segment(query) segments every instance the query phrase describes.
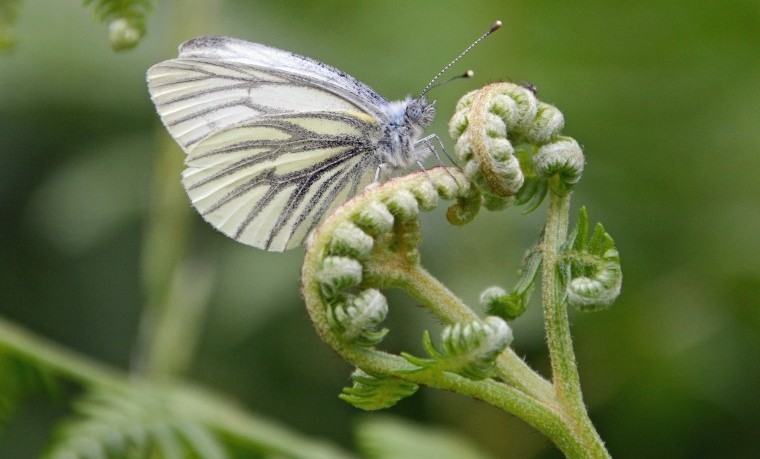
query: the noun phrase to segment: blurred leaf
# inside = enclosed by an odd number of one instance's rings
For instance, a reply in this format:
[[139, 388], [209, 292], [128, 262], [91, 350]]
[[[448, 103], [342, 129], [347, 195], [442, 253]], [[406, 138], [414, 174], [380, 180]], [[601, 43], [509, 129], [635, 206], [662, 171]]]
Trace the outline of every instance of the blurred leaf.
[[16, 42], [16, 39], [13, 27], [18, 15], [18, 9], [20, 4], [20, 0], [0, 0], [0, 53], [10, 51], [14, 46]]
[[423, 427], [401, 419], [384, 416], [380, 417], [365, 418], [358, 424], [356, 433], [358, 449], [370, 459], [492, 459], [492, 457], [479, 450], [471, 441], [453, 432], [435, 428]]
[[156, 393], [140, 389], [125, 391], [99, 390], [86, 395], [74, 406], [80, 417], [63, 424], [59, 429], [55, 438], [44, 459], [105, 459], [113, 457], [158, 457], [167, 459], [193, 457], [204, 459], [226, 459], [227, 455], [223, 446], [209, 430], [195, 421], [186, 418], [174, 410], [170, 402]]
[[53, 395], [57, 390], [57, 384], [53, 377], [45, 370], [8, 353], [0, 349], [0, 439], [2, 435], [2, 426], [15, 412], [23, 402], [24, 398], [36, 393], [43, 392]]
[[149, 150], [143, 141], [127, 139], [108, 144], [73, 159], [55, 171], [40, 188], [32, 199], [29, 214], [31, 227], [56, 248], [67, 254], [79, 254], [107, 240], [124, 225], [137, 220], [147, 201], [150, 162], [145, 155]]

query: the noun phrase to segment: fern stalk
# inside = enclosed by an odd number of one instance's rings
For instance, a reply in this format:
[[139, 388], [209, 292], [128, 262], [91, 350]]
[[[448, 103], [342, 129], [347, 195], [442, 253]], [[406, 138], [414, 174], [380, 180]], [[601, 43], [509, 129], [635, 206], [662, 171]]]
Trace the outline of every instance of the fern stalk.
[[543, 257], [542, 287], [545, 327], [552, 370], [553, 382], [557, 400], [562, 409], [566, 413], [568, 422], [580, 440], [587, 448], [587, 454], [593, 458], [610, 458], [609, 454], [606, 450], [588, 415], [582, 396], [579, 376], [571, 338], [565, 290], [560, 286], [558, 264], [563, 244], [567, 241], [570, 193], [562, 194], [550, 193], [549, 208], [542, 247]]

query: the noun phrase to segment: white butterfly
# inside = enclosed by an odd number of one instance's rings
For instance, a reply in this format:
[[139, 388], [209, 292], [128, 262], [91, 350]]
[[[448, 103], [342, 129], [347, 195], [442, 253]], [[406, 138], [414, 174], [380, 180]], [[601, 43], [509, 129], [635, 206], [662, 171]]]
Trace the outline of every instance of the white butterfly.
[[434, 106], [422, 96], [391, 102], [348, 74], [313, 59], [263, 45], [226, 37], [199, 37], [180, 45], [178, 58], [162, 62], [148, 69], [147, 80], [151, 97], [166, 128], [187, 154], [182, 180], [191, 201], [203, 218], [225, 234], [243, 243], [272, 251], [283, 251], [300, 245], [328, 212], [347, 200], [378, 176], [381, 168], [402, 168], [421, 161], [432, 149], [421, 136], [434, 117]]

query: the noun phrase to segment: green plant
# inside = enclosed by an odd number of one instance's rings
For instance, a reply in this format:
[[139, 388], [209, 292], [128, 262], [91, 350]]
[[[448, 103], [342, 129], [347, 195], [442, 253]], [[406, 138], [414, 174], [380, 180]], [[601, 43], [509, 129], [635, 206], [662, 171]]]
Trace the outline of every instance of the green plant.
[[109, 26], [109, 41], [113, 50], [118, 51], [134, 48], [139, 42], [145, 33], [145, 23], [147, 14], [152, 10], [153, 0], [83, 0], [84, 5], [93, 8], [93, 17], [102, 22], [107, 22]]
[[[311, 239], [303, 266], [302, 290], [311, 317], [323, 340], [356, 368], [353, 387], [344, 389], [342, 399], [364, 410], [383, 409], [412, 394], [420, 384], [475, 397], [515, 414], [545, 434], [570, 458], [609, 457], [589, 418], [583, 401], [568, 322], [568, 305], [585, 312], [609, 306], [621, 289], [619, 258], [612, 239], [599, 224], [589, 239], [588, 213], [582, 208], [575, 229], [568, 233], [570, 197], [585, 165], [581, 148], [574, 139], [559, 135], [565, 120], [556, 108], [537, 100], [532, 90], [512, 83], [497, 83], [463, 97], [449, 126], [458, 158], [465, 165], [463, 169], [441, 167], [397, 178], [361, 194], [332, 214]], [[418, 213], [436, 208], [439, 198], [456, 201], [447, 211], [448, 222], [459, 226], [474, 219], [481, 205], [494, 210], [527, 203], [534, 210], [546, 196], [549, 202], [547, 222], [536, 246], [528, 251], [522, 267], [522, 276], [510, 294], [498, 287], [484, 290], [481, 300], [490, 317], [482, 319], [422, 267], [418, 246], [420, 238]], [[422, 338], [428, 356], [423, 358], [404, 353], [396, 355], [377, 349], [387, 330], [378, 328], [389, 310], [381, 289], [402, 289], [446, 324], [438, 349], [427, 331]], [[508, 347], [513, 334], [506, 322], [523, 313], [539, 273], [546, 331], [552, 371], [551, 382], [541, 377]]]
[[[109, 31], [109, 42], [113, 50], [120, 51], [131, 49], [135, 47], [143, 37], [146, 31], [145, 21], [153, 6], [153, 0], [81, 0], [84, 6], [92, 8], [93, 17], [98, 21], [108, 23]], [[16, 42], [15, 32], [13, 27], [18, 15], [21, 0], [0, 0], [0, 52], [8, 52], [15, 46]]]
[[[303, 265], [303, 292], [310, 315], [321, 337], [354, 367], [352, 386], [344, 389], [339, 398], [365, 411], [389, 408], [424, 385], [478, 398], [520, 417], [550, 438], [568, 457], [609, 457], [588, 417], [581, 394], [568, 323], [567, 305], [588, 312], [610, 306], [620, 291], [621, 273], [615, 244], [600, 224], [591, 231], [585, 209], [581, 209], [575, 228], [569, 232], [569, 199], [585, 165], [582, 152], [576, 141], [560, 135], [564, 120], [558, 109], [538, 101], [530, 88], [502, 82], [468, 94], [460, 101], [450, 127], [462, 169], [440, 167], [402, 177], [367, 190], [334, 213], [314, 234]], [[166, 213], [167, 209], [188, 207], [174, 180], [182, 155], [168, 147], [157, 161], [156, 204], [148, 225], [144, 279], [147, 306], [134, 366], [129, 372], [110, 368], [48, 342], [0, 319], [0, 422], [10, 419], [26, 397], [42, 393], [60, 399], [73, 397], [72, 416], [59, 423], [45, 458], [178, 457], [227, 458], [232, 450], [245, 451], [246, 457], [328, 458], [355, 457], [342, 449], [307, 438], [245, 411], [208, 390], [188, 385], [181, 378], [192, 357], [210, 285], [196, 280], [214, 277], [185, 252], [184, 211]], [[481, 206], [493, 211], [521, 205], [528, 211], [536, 210], [548, 196], [548, 220], [537, 244], [526, 252], [519, 280], [510, 292], [497, 286], [485, 289], [480, 300], [489, 317], [482, 319], [421, 266], [418, 212], [433, 210], [442, 198], [455, 201], [446, 216], [453, 225], [464, 225], [477, 216]], [[365, 457], [449, 457], [486, 457], [461, 442], [442, 448], [443, 434], [418, 431], [402, 422], [374, 420], [359, 427], [359, 448]], [[394, 355], [377, 349], [388, 331], [381, 327], [389, 308], [382, 289], [401, 288], [447, 324], [437, 341], [426, 330], [421, 336], [426, 357], [404, 352]], [[528, 306], [539, 276], [552, 369], [551, 382], [533, 371], [509, 346], [514, 334], [507, 322], [520, 316]], [[143, 35], [150, 1], [85, 0], [99, 20], [110, 22], [112, 48], [125, 49], [134, 46]], [[0, 48], [12, 44], [10, 29], [18, 2], [10, 1], [0, 12]], [[67, 395], [61, 381], [72, 383], [83, 393]]]

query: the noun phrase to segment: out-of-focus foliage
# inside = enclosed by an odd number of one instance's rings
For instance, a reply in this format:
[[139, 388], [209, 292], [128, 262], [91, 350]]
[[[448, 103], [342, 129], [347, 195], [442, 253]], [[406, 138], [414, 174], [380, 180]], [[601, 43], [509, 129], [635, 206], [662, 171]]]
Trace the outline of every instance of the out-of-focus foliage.
[[0, 436], [2, 435], [6, 424], [17, 412], [22, 404], [31, 397], [37, 395], [45, 395], [52, 399], [57, 389], [56, 381], [45, 371], [22, 359], [7, 352], [0, 352], [0, 392]]
[[369, 459], [414, 459], [425, 458], [448, 459], [488, 459], [492, 457], [482, 452], [466, 438], [461, 437], [455, 432], [439, 429], [427, 428], [383, 415], [370, 418], [361, 419], [357, 428], [357, 441], [359, 449]]
[[124, 457], [196, 457], [214, 459], [224, 459], [228, 457], [223, 447], [209, 430], [200, 424], [178, 416], [172, 404], [155, 393], [147, 390], [142, 393], [134, 392], [113, 393], [101, 391], [88, 394], [77, 401], [74, 407], [80, 417], [65, 421], [56, 430], [54, 443], [44, 455], [44, 459], [97, 458]]
[[[760, 59], [760, 11], [752, 2], [656, 1], [625, 3], [527, 1], [419, 2], [219, 2], [215, 14], [178, 23], [195, 3], [162, 1], [147, 21], [144, 41], [134, 51], [114, 55], [100, 25], [79, 2], [41, 2], [21, 1], [13, 24], [16, 47], [0, 59], [0, 314], [73, 349], [123, 368], [129, 364], [142, 302], [140, 253], [155, 164], [167, 134], [160, 128], [145, 88], [144, 72], [152, 64], [175, 55], [177, 43], [200, 34], [225, 34], [284, 48], [325, 61], [361, 79], [390, 99], [418, 92], [441, 67], [498, 17], [506, 26], [465, 58], [458, 68], [474, 68], [477, 77], [434, 90], [439, 116], [430, 131], [442, 135], [458, 96], [494, 79], [528, 80], [566, 116], [565, 132], [582, 142], [588, 163], [573, 198], [614, 234], [625, 274], [621, 297], [610, 309], [591, 315], [571, 313], [581, 379], [591, 414], [613, 457], [755, 457], [760, 423], [760, 399], [755, 394], [760, 374], [760, 182], [755, 177], [760, 167]], [[191, 250], [216, 261], [218, 281], [198, 357], [189, 376], [295, 428], [346, 443], [359, 411], [336, 399], [351, 370], [318, 340], [304, 313], [297, 287], [302, 250], [274, 255], [242, 246], [212, 230], [194, 215]], [[482, 213], [466, 228], [450, 228], [439, 213], [424, 219], [423, 264], [473, 306], [487, 285], [514, 285], [523, 253], [537, 239], [543, 214], [541, 208], [526, 218], [517, 211]], [[393, 414], [445, 426], [468, 437], [495, 456], [556, 458], [559, 454], [544, 438], [517, 420], [477, 402], [424, 389], [392, 408]], [[0, 435], [0, 457], [37, 458], [61, 409], [39, 402], [24, 405]], [[513, 346], [540, 369], [547, 368], [539, 312], [531, 306], [513, 323]], [[408, 307], [391, 309], [388, 345], [418, 350], [420, 330], [435, 327], [408, 301]]]
[[148, 0], [83, 0], [84, 4], [92, 8], [94, 17], [103, 22], [109, 23], [109, 40], [112, 47], [115, 51], [130, 49], [137, 45], [145, 33], [145, 25], [146, 17], [152, 9], [152, 2]]
[[20, 0], [2, 0], [0, 3], [0, 53], [7, 52], [11, 50], [15, 44], [15, 37], [13, 29], [14, 24], [17, 18], [17, 12]]

